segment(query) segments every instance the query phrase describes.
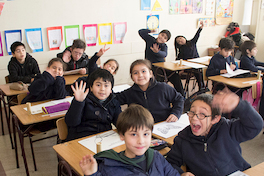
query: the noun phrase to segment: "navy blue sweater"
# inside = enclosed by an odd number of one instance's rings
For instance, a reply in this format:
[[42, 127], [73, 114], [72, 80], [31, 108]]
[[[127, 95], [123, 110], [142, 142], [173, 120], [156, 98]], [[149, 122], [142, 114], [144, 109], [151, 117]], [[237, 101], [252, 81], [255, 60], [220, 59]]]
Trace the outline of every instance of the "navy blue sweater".
[[24, 64], [20, 64], [15, 57], [12, 57], [9, 62], [8, 66], [9, 76], [9, 82], [14, 82], [21, 81], [24, 83], [31, 83], [31, 79], [35, 77], [36, 74], [40, 74], [40, 72], [39, 67], [37, 62], [32, 56], [27, 53], [26, 52], [26, 56]]
[[113, 129], [112, 128], [111, 123], [115, 125], [119, 114], [121, 112], [121, 108], [119, 102], [115, 98], [114, 94], [110, 94], [110, 96], [101, 104], [98, 99], [90, 91], [86, 98], [82, 103], [74, 99], [73, 100], [70, 107], [65, 116], [65, 121], [68, 127], [68, 132], [67, 141], [97, 133]]
[[219, 176], [228, 175], [237, 170], [243, 171], [249, 168], [250, 164], [245, 161], [242, 156], [241, 153], [240, 143], [252, 139], [259, 134], [263, 127], [263, 121], [261, 117], [249, 103], [245, 101], [240, 101], [238, 105], [233, 111], [232, 116], [239, 118], [229, 120], [222, 117], [218, 123], [212, 126], [207, 136], [196, 136], [192, 133], [190, 125], [183, 129], [174, 140], [174, 143], [170, 151], [167, 156], [167, 160], [171, 163], [174, 168], [178, 169], [181, 174], [183, 171], [179, 169], [184, 162], [195, 176]]
[[117, 98], [121, 105], [126, 104], [130, 105], [131, 103], [139, 104], [146, 108], [150, 111], [154, 118], [155, 122], [165, 121], [168, 117], [171, 114], [175, 114], [179, 119], [183, 111], [184, 99], [180, 93], [179, 93], [173, 88], [167, 84], [163, 82], [158, 82], [151, 79], [150, 81], [151, 83], [147, 89], [146, 91], [142, 91], [137, 84], [134, 84], [133, 86], [126, 90], [121, 92], [121, 93], [116, 94]]
[[226, 69], [226, 61], [230, 66], [232, 61], [232, 64], [236, 64], [235, 63], [234, 57], [230, 56], [229, 56], [226, 58], [225, 58], [221, 55], [218, 53], [216, 53], [212, 58], [210, 61], [209, 65], [207, 69], [206, 74], [207, 77], [211, 76], [220, 75], [220, 70], [222, 70]]
[[185, 60], [193, 58], [198, 58], [199, 56], [197, 49], [196, 44], [200, 35], [200, 33], [202, 30], [202, 28], [199, 28], [194, 37], [189, 41], [186, 42], [188, 43], [179, 47], [179, 53], [177, 59], [181, 59]]
[[41, 74], [38, 74], [35, 78], [33, 82], [31, 84], [28, 89], [29, 90], [29, 94], [22, 100], [22, 104], [28, 102], [34, 102], [46, 100], [51, 99], [61, 99], [66, 97], [67, 96], [67, 92], [65, 89], [65, 81], [64, 77], [58, 76], [57, 76], [55, 80], [52, 75], [49, 73], [45, 71]]
[[[151, 60], [150, 61], [151, 63], [162, 62], [166, 61], [164, 59], [167, 55], [167, 45], [164, 43], [161, 44], [156, 42], [156, 40], [157, 39], [148, 34], [151, 32], [151, 31], [147, 29], [142, 29], [138, 31], [138, 32], [142, 39], [146, 42], [145, 55], [145, 59]], [[154, 46], [152, 45], [154, 44], [157, 43], [159, 45], [160, 51], [157, 53], [155, 53], [149, 48]]]
[[249, 70], [255, 72], [259, 71], [257, 70], [261, 70], [263, 71], [264, 69], [256, 67], [259, 66], [264, 66], [264, 63], [262, 62], [260, 62], [256, 61], [256, 60], [253, 56], [250, 58], [247, 56], [243, 55], [240, 60], [241, 60], [240, 63], [240, 68], [242, 69]]

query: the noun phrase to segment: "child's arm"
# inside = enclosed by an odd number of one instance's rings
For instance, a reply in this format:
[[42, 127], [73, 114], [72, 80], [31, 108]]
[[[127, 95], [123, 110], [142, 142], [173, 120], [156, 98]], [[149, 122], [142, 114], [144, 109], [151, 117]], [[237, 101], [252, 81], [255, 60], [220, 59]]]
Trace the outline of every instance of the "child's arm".
[[192, 40], [191, 38], [191, 42], [195, 44], [196, 44], [199, 38], [201, 32], [203, 28], [203, 22], [200, 23], [201, 25], [198, 29], [194, 37], [193, 38]]
[[152, 40], [155, 38], [151, 36], [148, 34], [152, 31], [151, 30], [145, 29], [140, 29], [138, 32], [140, 36], [143, 40], [147, 42], [147, 41]]
[[67, 92], [65, 88], [65, 80], [63, 76], [57, 76], [55, 81], [54, 84], [53, 91], [54, 89], [54, 99], [61, 99], [66, 97], [68, 93]]
[[218, 65], [216, 61], [218, 59], [213, 57], [211, 58], [213, 59], [211, 59], [208, 67], [206, 71], [206, 76], [208, 77], [222, 74], [223, 73], [227, 73], [225, 69], [222, 70], [218, 69]]
[[164, 44], [160, 46], [156, 43], [155, 44], [154, 43], [152, 47], [149, 48], [155, 53], [156, 56], [164, 58], [167, 56], [167, 46], [168, 45]]
[[90, 155], [88, 155], [84, 156], [80, 162], [79, 163], [80, 166], [85, 176], [86, 175], [91, 175], [97, 172], [98, 168], [98, 165], [95, 159], [92, 155], [91, 153]]
[[166, 94], [167, 93], [165, 98], [167, 98], [170, 103], [172, 103], [171, 113], [167, 119], [166, 121], [168, 122], [172, 122], [177, 121], [180, 117], [183, 111], [184, 101], [184, 99], [182, 95], [173, 88], [169, 86], [166, 86], [167, 88]]
[[109, 47], [110, 48], [105, 48], [106, 46], [105, 44], [104, 47], [100, 49], [98, 53], [97, 52], [93, 55], [91, 59], [89, 59], [88, 68], [88, 74], [90, 74], [95, 71], [98, 67], [96, 63], [99, 58], [108, 50], [111, 48]]

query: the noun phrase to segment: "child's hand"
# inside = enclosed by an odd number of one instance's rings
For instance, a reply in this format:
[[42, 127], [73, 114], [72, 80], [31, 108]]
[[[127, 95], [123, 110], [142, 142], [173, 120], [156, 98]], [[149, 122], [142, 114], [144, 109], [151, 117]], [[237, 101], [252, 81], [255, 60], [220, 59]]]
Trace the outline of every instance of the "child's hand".
[[174, 114], [170, 114], [170, 115], [166, 120], [166, 122], [174, 122], [178, 121], [177, 115], [176, 117]]
[[149, 33], [156, 33], [158, 29], [157, 28], [155, 29], [151, 29], [151, 32]]
[[200, 21], [200, 26], [201, 24], [200, 28], [203, 29], [204, 25], [203, 21]]
[[224, 74], [227, 73], [227, 70], [223, 69], [225, 70], [220, 70], [220, 74]]
[[231, 63], [230, 67], [233, 71], [234, 69], [235, 71], [236, 65]]
[[56, 78], [57, 75], [53, 72], [55, 71], [52, 71], [50, 67], [47, 67], [45, 71], [49, 73], [55, 80]]
[[237, 106], [239, 102], [239, 96], [232, 92], [227, 88], [225, 88], [221, 91], [218, 91], [217, 94], [214, 95], [213, 102], [213, 106], [218, 106], [223, 113], [228, 113], [234, 110]]
[[155, 53], [157, 53], [162, 49], [160, 49], [158, 44], [156, 43], [152, 45], [154, 46], [149, 48]]
[[71, 52], [67, 50], [66, 50], [63, 54], [62, 58], [65, 63], [69, 63], [71, 59]]
[[88, 155], [84, 156], [80, 162], [79, 163], [80, 166], [85, 176], [86, 175], [91, 175], [97, 172], [98, 168], [97, 163], [95, 159], [92, 155], [91, 153], [90, 155]]
[[187, 173], [182, 173], [181, 176], [196, 176], [190, 172], [185, 172]]
[[81, 70], [79, 70], [79, 74], [84, 74], [82, 75], [86, 74], [86, 68], [81, 68]]
[[85, 92], [86, 84], [85, 82], [83, 85], [83, 81], [81, 81], [79, 86], [78, 87], [78, 82], [75, 82], [75, 87], [76, 87], [75, 89], [73, 85], [71, 85], [72, 91], [73, 89], [75, 99], [80, 102], [83, 102], [87, 95], [89, 91], [89, 90], [88, 88]]
[[110, 49], [110, 47], [106, 49], [105, 46], [106, 48], [106, 43], [103, 48], [102, 47], [96, 55], [99, 57], [101, 57], [106, 51]]

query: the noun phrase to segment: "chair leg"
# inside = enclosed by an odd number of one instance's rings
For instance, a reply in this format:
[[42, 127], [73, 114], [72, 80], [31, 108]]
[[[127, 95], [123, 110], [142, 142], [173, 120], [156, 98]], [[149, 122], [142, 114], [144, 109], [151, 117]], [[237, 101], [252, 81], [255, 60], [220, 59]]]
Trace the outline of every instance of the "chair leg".
[[31, 150], [33, 161], [35, 171], [37, 171], [36, 163], [35, 158], [33, 146], [32, 137], [29, 133], [29, 138], [30, 142]]
[[66, 161], [62, 160], [60, 160], [58, 164], [58, 176], [72, 176], [72, 172], [70, 167]]
[[4, 124], [3, 120], [2, 107], [2, 102], [0, 108], [0, 114], [1, 112], [0, 116], [1, 114], [1, 123], [2, 135], [4, 135]]

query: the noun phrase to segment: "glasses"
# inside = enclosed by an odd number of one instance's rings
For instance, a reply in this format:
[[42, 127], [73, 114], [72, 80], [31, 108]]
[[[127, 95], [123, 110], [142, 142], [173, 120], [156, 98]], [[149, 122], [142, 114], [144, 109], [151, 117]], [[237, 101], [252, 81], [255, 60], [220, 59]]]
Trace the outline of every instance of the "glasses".
[[83, 53], [79, 53], [79, 52], [74, 51], [72, 52], [76, 55], [80, 55], [79, 56], [83, 55]]
[[198, 119], [203, 120], [204, 118], [212, 116], [213, 115], [206, 115], [202, 113], [199, 113], [195, 114], [194, 112], [190, 111], [186, 113], [188, 114], [187, 115], [191, 118], [192, 118], [196, 115]]

